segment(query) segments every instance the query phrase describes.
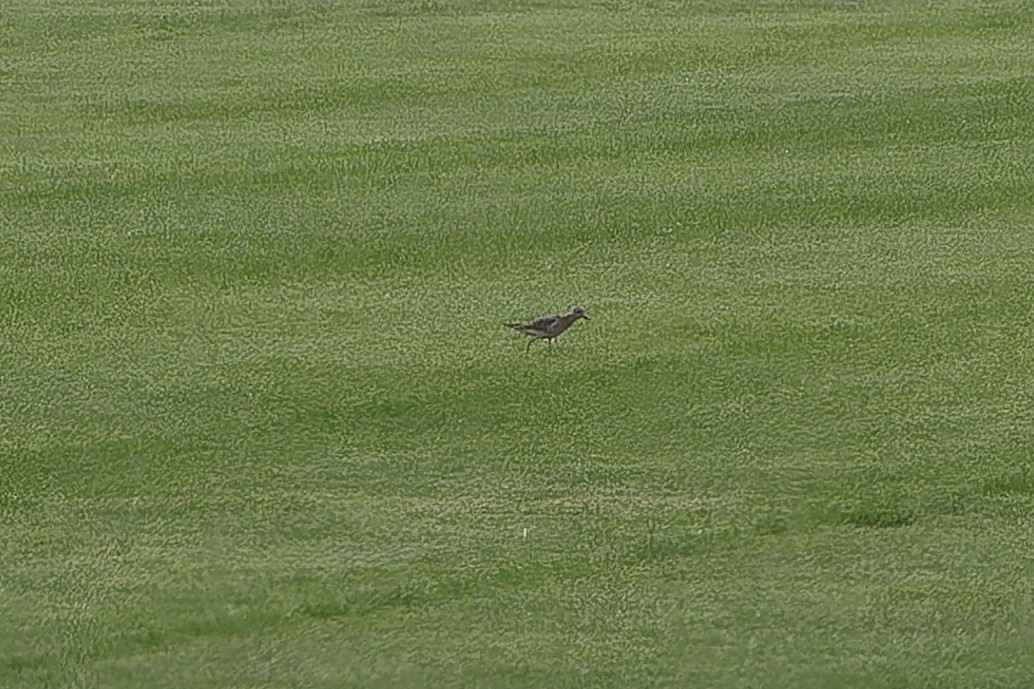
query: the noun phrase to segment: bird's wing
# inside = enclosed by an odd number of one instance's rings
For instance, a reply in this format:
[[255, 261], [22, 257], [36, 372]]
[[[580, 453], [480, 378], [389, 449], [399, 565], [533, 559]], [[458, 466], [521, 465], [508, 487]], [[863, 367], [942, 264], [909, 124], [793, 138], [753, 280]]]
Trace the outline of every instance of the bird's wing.
[[524, 325], [536, 329], [546, 329], [556, 324], [560, 320], [560, 316], [547, 316], [534, 320]]

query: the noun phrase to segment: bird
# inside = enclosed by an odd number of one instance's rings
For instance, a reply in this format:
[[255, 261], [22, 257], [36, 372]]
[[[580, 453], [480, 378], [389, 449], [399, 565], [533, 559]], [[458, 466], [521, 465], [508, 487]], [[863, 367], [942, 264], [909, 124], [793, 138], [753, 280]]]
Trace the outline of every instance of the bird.
[[576, 308], [566, 315], [546, 316], [526, 323], [504, 323], [505, 326], [534, 337], [529, 341], [526, 353], [530, 350], [531, 344], [537, 340], [545, 339], [551, 349], [552, 340], [564, 332], [576, 321], [582, 318], [589, 320], [583, 308]]

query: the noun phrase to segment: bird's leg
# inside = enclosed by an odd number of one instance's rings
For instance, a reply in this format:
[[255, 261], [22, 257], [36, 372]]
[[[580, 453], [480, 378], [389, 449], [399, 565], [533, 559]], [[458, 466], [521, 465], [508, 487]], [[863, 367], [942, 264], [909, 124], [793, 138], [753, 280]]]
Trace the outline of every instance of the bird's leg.
[[528, 345], [526, 349], [526, 354], [530, 352], [530, 348], [532, 344], [536, 341], [535, 338], [533, 338], [529, 340]]

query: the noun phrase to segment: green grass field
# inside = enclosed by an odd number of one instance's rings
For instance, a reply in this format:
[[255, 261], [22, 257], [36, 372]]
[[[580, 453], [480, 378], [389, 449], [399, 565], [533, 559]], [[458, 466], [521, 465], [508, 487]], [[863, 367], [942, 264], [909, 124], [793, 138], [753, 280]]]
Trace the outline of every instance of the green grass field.
[[[655, 687], [841, 689], [1030, 688], [1034, 679], [1034, 7], [1024, 1], [532, 1], [7, 0], [0, 14], [0, 679], [2, 688], [508, 688]], [[548, 352], [501, 325], [577, 307], [590, 313]]]

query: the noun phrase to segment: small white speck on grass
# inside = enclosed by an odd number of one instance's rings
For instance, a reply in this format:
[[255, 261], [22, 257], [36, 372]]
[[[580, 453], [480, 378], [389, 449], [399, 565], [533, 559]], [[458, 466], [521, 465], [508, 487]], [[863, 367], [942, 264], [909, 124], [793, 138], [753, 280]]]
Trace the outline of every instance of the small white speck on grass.
[[522, 540], [527, 538], [528, 534], [528, 528], [524, 527], [522, 530], [522, 535], [521, 533]]

